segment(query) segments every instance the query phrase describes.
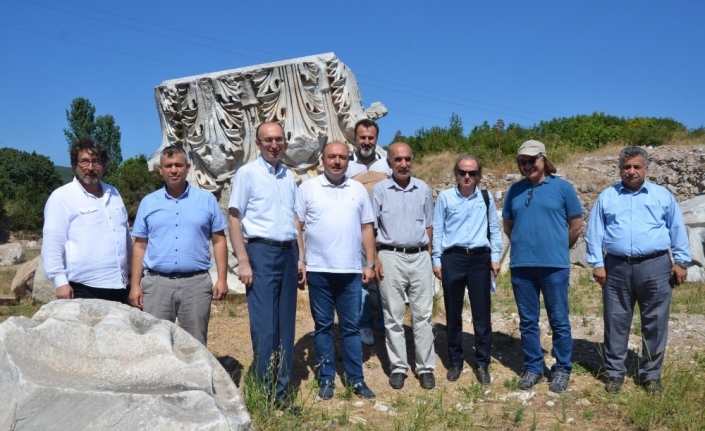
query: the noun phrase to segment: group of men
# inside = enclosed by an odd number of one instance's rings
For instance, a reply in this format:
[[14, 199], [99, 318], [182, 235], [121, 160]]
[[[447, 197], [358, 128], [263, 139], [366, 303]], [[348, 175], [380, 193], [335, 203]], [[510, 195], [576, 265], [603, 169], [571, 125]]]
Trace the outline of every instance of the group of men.
[[[475, 356], [472, 366], [480, 383], [491, 384], [491, 292], [500, 268], [502, 242], [494, 196], [480, 188], [483, 162], [472, 154], [459, 157], [453, 168], [457, 185], [440, 193], [435, 203], [429, 185], [411, 175], [413, 152], [404, 142], [391, 143], [385, 160], [376, 154], [379, 127], [369, 119], [355, 124], [355, 152], [351, 155], [345, 142], [327, 142], [322, 151], [323, 174], [297, 186], [293, 174], [280, 161], [288, 145], [280, 123], [263, 122], [254, 133], [259, 157], [238, 170], [232, 181], [227, 222], [213, 194], [191, 186], [187, 180], [190, 164], [182, 147], [172, 145], [162, 150], [159, 169], [165, 185], [141, 201], [130, 237], [125, 207], [116, 189], [100, 180], [108, 160], [107, 151], [91, 138], [79, 139], [70, 150], [75, 179], [52, 193], [46, 205], [42, 255], [46, 274], [56, 285], [57, 299], [96, 298], [128, 303], [162, 319], [174, 321], [205, 345], [212, 299], [223, 299], [228, 292], [226, 228], [238, 261], [238, 277], [246, 287], [255, 374], [279, 408], [291, 407], [290, 381], [294, 344], [297, 291], [308, 287], [311, 311], [315, 324], [314, 339], [320, 399], [333, 398], [335, 376], [334, 321], [337, 314], [346, 382], [358, 396], [371, 400], [375, 395], [365, 382], [362, 367], [362, 344], [374, 344], [369, 302], [375, 302], [390, 364], [389, 385], [401, 390], [411, 369], [424, 389], [434, 389], [436, 360], [432, 319], [434, 274], [441, 281], [446, 312], [448, 381], [459, 380], [465, 360], [462, 345], [462, 312], [466, 289], [473, 319]], [[603, 191], [593, 207], [586, 235], [588, 261], [594, 266], [594, 278], [603, 288], [607, 392], [618, 393], [624, 381], [628, 337], [635, 303], [641, 308], [643, 343], [638, 381], [653, 392], [662, 391], [660, 376], [666, 342], [671, 289], [685, 280], [690, 253], [682, 215], [674, 198], [665, 188], [645, 181], [649, 155], [639, 147], [626, 147], [619, 156], [621, 182]], [[525, 368], [518, 386], [527, 390], [545, 378], [539, 327], [541, 293], [552, 332], [554, 359], [549, 390], [562, 393], [570, 384], [572, 346], [568, 294], [570, 268], [569, 251], [582, 231], [583, 210], [573, 186], [558, 177], [542, 143], [531, 139], [520, 147], [516, 161], [524, 179], [509, 187], [502, 210], [503, 228], [511, 243], [510, 264], [511, 282], [519, 314]], [[408, 302], [415, 349], [413, 368], [407, 356], [404, 317]], [[211, 243], [218, 281], [211, 282]]]

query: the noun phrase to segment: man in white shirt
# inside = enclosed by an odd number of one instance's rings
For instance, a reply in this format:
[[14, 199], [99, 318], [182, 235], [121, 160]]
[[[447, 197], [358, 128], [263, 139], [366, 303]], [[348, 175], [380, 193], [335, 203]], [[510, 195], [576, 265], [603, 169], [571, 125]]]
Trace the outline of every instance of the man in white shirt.
[[[381, 157], [376, 150], [376, 145], [379, 133], [379, 127], [375, 122], [369, 119], [362, 119], [356, 123], [354, 131], [355, 152], [351, 156], [346, 175], [351, 178], [363, 184], [370, 195], [374, 186], [381, 181], [385, 180], [393, 174], [385, 158]], [[363, 344], [370, 346], [374, 345], [374, 336], [373, 332], [374, 320], [372, 305], [377, 308], [377, 327], [383, 334], [386, 330], [383, 316], [379, 286], [374, 279], [364, 285], [361, 294], [361, 306], [359, 322], [361, 340]], [[367, 261], [366, 257], [363, 253], [362, 258], [363, 264]]]
[[55, 190], [45, 204], [44, 217], [42, 256], [45, 274], [55, 285], [57, 299], [85, 298], [95, 298], [127, 303], [130, 260], [132, 243], [128, 226], [127, 212], [121, 197], [114, 187], [101, 181], [105, 168], [109, 162], [108, 152], [95, 139], [84, 137], [73, 143], [70, 150], [71, 164], [76, 175], [73, 181]]
[[[337, 312], [342, 342], [342, 355], [347, 381], [352, 387], [355, 394], [366, 399], [372, 399], [376, 396], [365, 384], [362, 368], [362, 351], [358, 324], [362, 283], [366, 283], [375, 276], [375, 248], [373, 226], [374, 216], [367, 191], [359, 182], [351, 180], [346, 176], [349, 154], [347, 146], [339, 141], [324, 146], [322, 157], [324, 168], [324, 174], [303, 183], [298, 189], [297, 216], [296, 224], [299, 232], [306, 226], [306, 266], [302, 272], [302, 283], [308, 281], [311, 310], [315, 325], [314, 340], [317, 361], [319, 365], [319, 398], [332, 399], [335, 374], [335, 361], [333, 335], [334, 314]], [[360, 259], [363, 246], [368, 260], [363, 269]]]

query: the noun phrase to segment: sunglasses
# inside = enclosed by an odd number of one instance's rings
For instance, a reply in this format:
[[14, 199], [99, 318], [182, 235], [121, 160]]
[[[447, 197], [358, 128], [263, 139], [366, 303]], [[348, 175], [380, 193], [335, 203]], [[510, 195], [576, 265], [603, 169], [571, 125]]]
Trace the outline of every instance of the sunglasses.
[[525, 203], [526, 206], [529, 206], [530, 203], [532, 198], [534, 187], [530, 188], [527, 194], [527, 197]]
[[479, 173], [479, 171], [477, 170], [466, 170], [458, 169], [457, 172], [458, 175], [462, 177], [464, 177], [467, 175], [469, 175], [471, 177], [476, 177]]
[[519, 163], [521, 166], [525, 166], [527, 165], [532, 166], [535, 164], [539, 157], [541, 157], [542, 156], [538, 155], [528, 159], [519, 159]]

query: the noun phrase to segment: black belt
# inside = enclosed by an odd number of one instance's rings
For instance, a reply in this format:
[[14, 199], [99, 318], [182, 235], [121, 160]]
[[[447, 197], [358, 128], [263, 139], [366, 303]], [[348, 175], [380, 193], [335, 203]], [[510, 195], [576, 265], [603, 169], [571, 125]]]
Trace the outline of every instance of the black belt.
[[425, 245], [418, 247], [397, 247], [383, 244], [379, 244], [377, 247], [378, 250], [387, 250], [391, 251], [404, 253], [409, 254], [414, 254], [419, 253], [423, 251], [427, 251], [429, 246]]
[[662, 256], [670, 252], [667, 250], [662, 250], [651, 254], [635, 257], [624, 256], [620, 256], [609, 253], [607, 255], [618, 260], [629, 263], [629, 264], [640, 263], [644, 261]]
[[489, 252], [489, 247], [468, 248], [456, 246], [447, 248], [443, 253], [457, 253], [471, 255], [481, 254]]
[[280, 248], [285, 249], [291, 248], [296, 242], [296, 240], [282, 241], [277, 241], [264, 238], [255, 237], [248, 239], [248, 243], [261, 243]]
[[187, 278], [208, 273], [208, 270], [204, 270], [188, 272], [179, 272], [165, 273], [151, 270], [147, 270], [148, 274], [155, 276], [158, 276], [166, 278], [173, 279]]

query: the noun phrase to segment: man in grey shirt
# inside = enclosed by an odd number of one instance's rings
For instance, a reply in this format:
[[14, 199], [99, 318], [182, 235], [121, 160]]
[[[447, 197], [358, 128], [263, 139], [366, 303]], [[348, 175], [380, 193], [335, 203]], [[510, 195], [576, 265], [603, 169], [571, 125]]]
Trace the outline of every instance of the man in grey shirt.
[[415, 370], [422, 388], [432, 390], [435, 386], [435, 357], [431, 319], [433, 300], [433, 276], [429, 245], [432, 241], [433, 211], [433, 197], [427, 184], [411, 175], [413, 156], [411, 148], [406, 143], [396, 142], [391, 145], [387, 157], [388, 163], [392, 170], [392, 177], [376, 184], [373, 189], [372, 200], [377, 236], [377, 244], [379, 264], [377, 269], [378, 273], [385, 325], [385, 340], [391, 367], [389, 383], [393, 389], [402, 389], [409, 365], [407, 360], [404, 325], [405, 298], [408, 298], [412, 322], [416, 352], [415, 357]]

